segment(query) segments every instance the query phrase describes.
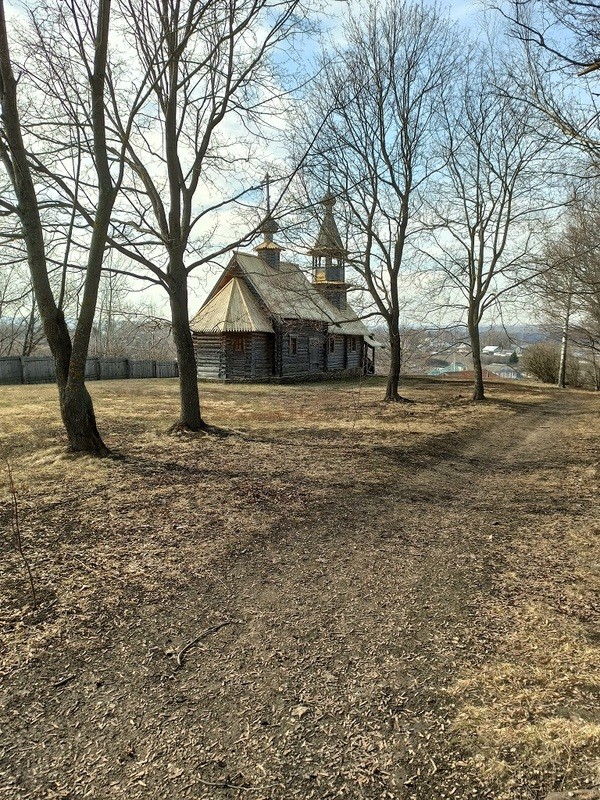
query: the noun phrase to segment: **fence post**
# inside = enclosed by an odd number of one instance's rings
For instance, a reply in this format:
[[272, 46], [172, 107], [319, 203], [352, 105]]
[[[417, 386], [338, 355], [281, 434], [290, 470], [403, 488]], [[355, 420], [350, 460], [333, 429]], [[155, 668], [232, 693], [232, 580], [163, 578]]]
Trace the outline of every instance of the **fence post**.
[[157, 368], [157, 362], [158, 361], [154, 360], [152, 362], [152, 376], [153, 378], [157, 378], [158, 373]]
[[19, 356], [20, 377], [21, 383], [21, 384], [25, 384], [26, 383], [25, 374], [25, 367], [24, 360], [23, 356]]

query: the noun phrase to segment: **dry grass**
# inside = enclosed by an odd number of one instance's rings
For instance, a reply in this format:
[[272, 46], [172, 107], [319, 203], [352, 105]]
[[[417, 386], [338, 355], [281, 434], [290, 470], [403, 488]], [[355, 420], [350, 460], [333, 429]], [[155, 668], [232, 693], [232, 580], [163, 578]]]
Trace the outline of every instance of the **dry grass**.
[[[100, 431], [121, 459], [99, 460], [65, 455], [54, 387], [0, 387], [0, 447], [13, 466], [25, 543], [42, 603], [39, 611], [31, 610], [25, 575], [7, 537], [3, 543], [0, 674], [7, 689], [0, 710], [1, 729], [11, 732], [0, 747], [0, 790], [6, 797], [195, 798], [377, 798], [429, 800], [446, 797], [539, 800], [551, 789], [588, 787], [600, 782], [599, 650], [600, 540], [595, 397], [582, 393], [493, 384], [488, 404], [471, 404], [468, 386], [415, 379], [404, 389], [414, 405], [381, 404], [382, 382], [280, 386], [202, 386], [206, 420], [232, 432], [227, 438], [165, 435], [177, 415], [177, 383], [165, 380], [92, 383]], [[178, 667], [176, 654], [202, 631], [230, 620], [239, 621], [198, 642]], [[0, 520], [8, 520], [10, 499], [5, 477], [0, 482]]]

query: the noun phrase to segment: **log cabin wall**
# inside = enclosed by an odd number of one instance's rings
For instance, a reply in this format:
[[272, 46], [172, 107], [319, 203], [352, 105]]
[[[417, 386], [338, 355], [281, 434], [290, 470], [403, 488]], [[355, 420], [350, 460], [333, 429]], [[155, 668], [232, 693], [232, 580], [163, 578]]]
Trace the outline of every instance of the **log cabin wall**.
[[193, 334], [194, 345], [197, 365], [198, 378], [212, 380], [225, 378], [225, 368], [224, 357], [221, 346], [221, 333], [215, 334]]
[[226, 380], [243, 380], [252, 378], [252, 338], [251, 334], [243, 333], [226, 333], [222, 335], [222, 350], [225, 355], [225, 376]]
[[274, 363], [274, 338], [273, 334], [259, 333], [252, 334], [252, 378], [260, 380], [269, 378], [275, 376]]
[[313, 323], [293, 320], [287, 320], [281, 329], [281, 377], [288, 377], [321, 372], [325, 372], [326, 325], [317, 321]]
[[[278, 327], [275, 335], [262, 333], [244, 334], [194, 334], [198, 378], [205, 380], [222, 380], [238, 382], [255, 380], [260, 381], [276, 379], [306, 379], [324, 378], [329, 374], [333, 377], [356, 376], [361, 372], [364, 346], [362, 337], [355, 337], [355, 350], [352, 349], [351, 336], [327, 335], [325, 327], [320, 323], [304, 323], [290, 320]], [[293, 337], [296, 341], [296, 352], [292, 354], [290, 344]], [[331, 339], [335, 343], [332, 351], [330, 343]]]
[[363, 363], [362, 351], [363, 343], [362, 337], [354, 336], [346, 336], [346, 369], [358, 369]]
[[327, 368], [329, 372], [334, 372], [344, 370], [345, 366], [344, 349], [344, 336], [340, 335], [329, 335], [327, 343]]

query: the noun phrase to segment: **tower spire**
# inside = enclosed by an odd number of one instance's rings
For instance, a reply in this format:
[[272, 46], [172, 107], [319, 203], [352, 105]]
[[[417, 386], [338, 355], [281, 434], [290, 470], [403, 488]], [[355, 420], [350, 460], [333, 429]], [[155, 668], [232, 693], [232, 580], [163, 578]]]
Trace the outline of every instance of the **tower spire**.
[[266, 215], [259, 229], [260, 233], [264, 234], [264, 241], [255, 248], [259, 256], [270, 266], [274, 269], [278, 270], [280, 265], [280, 253], [284, 248], [274, 242], [274, 236], [279, 229], [279, 225], [273, 217], [271, 213], [270, 188], [270, 176], [267, 171], [265, 178], [266, 188]]
[[314, 246], [309, 252], [313, 259], [313, 285], [333, 303], [339, 309], [345, 309], [348, 285], [345, 281], [345, 262], [347, 255], [347, 251], [343, 244], [333, 213], [333, 209], [336, 199], [331, 190], [331, 174], [328, 178], [328, 190], [321, 202], [324, 208], [324, 212], [316, 242]]

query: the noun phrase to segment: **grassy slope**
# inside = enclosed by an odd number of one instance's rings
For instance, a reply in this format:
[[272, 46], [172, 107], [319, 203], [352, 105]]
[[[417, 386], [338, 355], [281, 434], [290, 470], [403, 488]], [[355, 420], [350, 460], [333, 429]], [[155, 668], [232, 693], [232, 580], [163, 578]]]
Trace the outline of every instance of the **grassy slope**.
[[[92, 384], [101, 432], [123, 459], [99, 461], [64, 455], [53, 387], [0, 387], [0, 444], [14, 471], [24, 538], [41, 600], [40, 610], [31, 610], [21, 563], [4, 535], [1, 609], [4, 698], [0, 785], [9, 797], [205, 797], [540, 798], [550, 790], [600, 784], [599, 646], [600, 532], [597, 489], [597, 397], [580, 393], [495, 384], [485, 406], [468, 403], [469, 387], [416, 380], [405, 390], [416, 404], [391, 408], [380, 403], [381, 385], [322, 384], [305, 387], [207, 386], [203, 393], [208, 421], [235, 431], [229, 438], [167, 437], [163, 432], [177, 414], [176, 384], [167, 380]], [[202, 631], [220, 622], [233, 622], [191, 648], [179, 669], [175, 655]], [[0, 519], [9, 531], [10, 499], [6, 482], [0, 485]]]

